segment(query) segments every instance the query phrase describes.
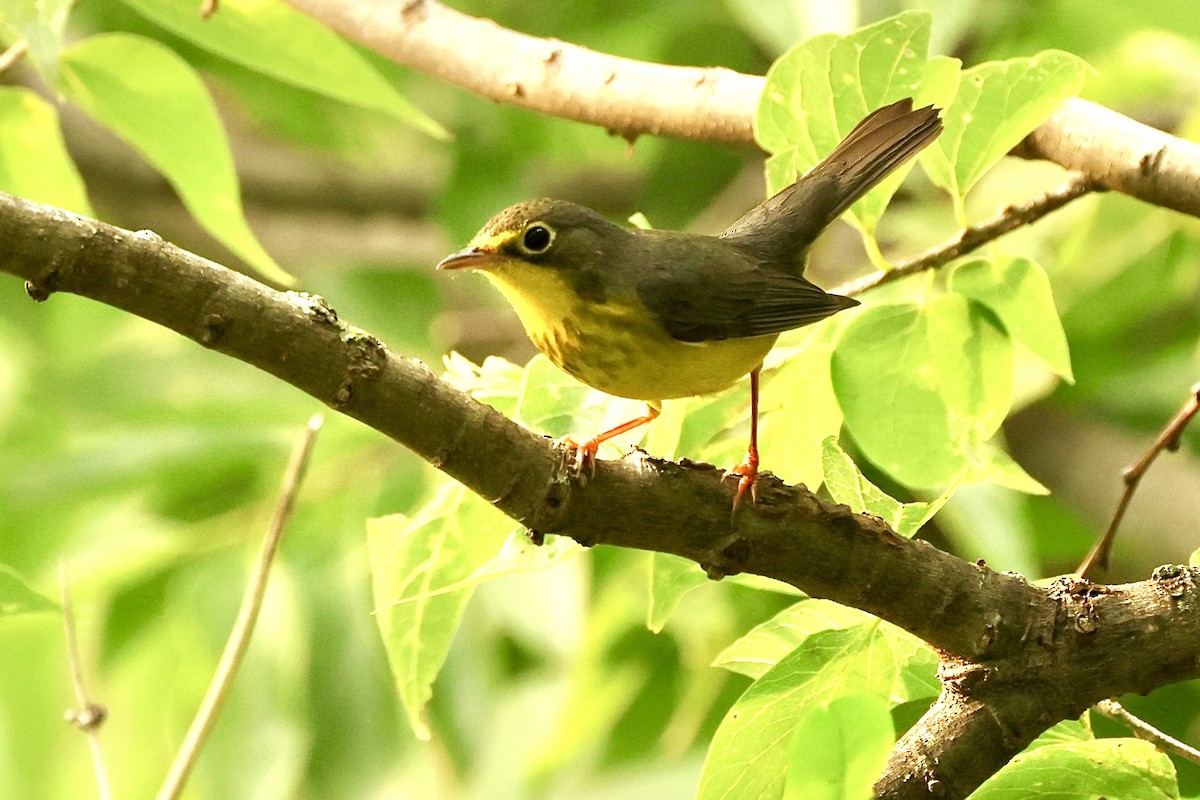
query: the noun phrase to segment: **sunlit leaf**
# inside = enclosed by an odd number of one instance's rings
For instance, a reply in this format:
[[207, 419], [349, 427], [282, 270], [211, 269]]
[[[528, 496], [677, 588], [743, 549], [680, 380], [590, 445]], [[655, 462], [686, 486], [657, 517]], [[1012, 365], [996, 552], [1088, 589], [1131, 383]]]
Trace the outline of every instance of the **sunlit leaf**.
[[726, 4], [740, 25], [773, 53], [781, 53], [806, 38], [822, 33], [847, 33], [852, 29], [858, 18], [858, 3], [854, 0], [832, 3], [822, 0], [782, 0], [766, 3], [755, 0], [727, 0]]
[[[835, 318], [804, 331], [797, 347], [782, 348], [778, 367], [763, 383], [759, 446], [763, 465], [789, 483], [801, 483], [814, 489], [822, 482], [821, 443], [826, 437], [839, 431], [844, 419], [833, 390], [830, 374], [830, 363], [836, 331], [840, 324]], [[768, 362], [776, 360], [777, 353], [772, 353]]]
[[760, 677], [796, 648], [811, 634], [826, 630], [840, 630], [869, 622], [873, 619], [868, 613], [824, 599], [805, 598], [780, 612], [769, 620], [759, 624], [725, 648], [713, 661], [713, 665], [754, 678]]
[[1098, 739], [1087, 741], [1047, 745], [1021, 753], [971, 794], [972, 800], [1092, 800], [1098, 797], [1127, 800], [1173, 800], [1180, 797], [1174, 767], [1169, 757], [1148, 742], [1136, 739]]
[[869, 800], [875, 796], [872, 787], [882, 772], [895, 742], [895, 730], [888, 704], [877, 696], [866, 694], [852, 694], [834, 699], [828, 706], [812, 709], [801, 719], [792, 738], [786, 785], [783, 794], [784, 800]]
[[0, 21], [12, 31], [14, 38], [23, 38], [28, 46], [28, 55], [48, 82], [54, 82], [57, 72], [59, 54], [62, 48], [67, 19], [75, 0], [0, 0]]
[[959, 484], [959, 480], [952, 481], [948, 489], [934, 501], [903, 503], [889, 496], [869, 481], [858, 469], [852, 458], [842, 450], [835, 437], [830, 436], [824, 441], [823, 462], [826, 488], [835, 501], [846, 505], [856, 512], [871, 514], [880, 518], [899, 535], [909, 537], [915, 535], [926, 522], [931, 519], [953, 495]]
[[987, 481], [1027, 494], [1038, 495], [1046, 495], [1050, 493], [1048, 488], [1035, 478], [1030, 475], [1005, 451], [989, 441], [979, 445], [973, 449], [971, 466], [968, 472], [968, 479], [974, 482]]
[[5, 133], [0, 139], [0, 190], [25, 198], [87, 215], [92, 213], [81, 177], [63, 142], [57, 110], [30, 90], [18, 87], [2, 87], [0, 91], [0, 129]]
[[1049, 279], [1043, 268], [1028, 259], [1016, 257], [1006, 258], [974, 259], [956, 266], [950, 274], [949, 285], [951, 289], [985, 305], [997, 315], [1012, 339], [1027, 347], [1059, 375], [1071, 383], [1073, 379], [1066, 337], [1052, 295]]
[[778, 797], [782, 794], [790, 753], [790, 738], [803, 717], [813, 708], [821, 706], [837, 695], [868, 693], [895, 705], [913, 699], [916, 687], [924, 695], [928, 681], [909, 683], [904, 677], [911, 654], [902, 655], [893, 649], [891, 636], [880, 632], [880, 623], [870, 622], [842, 630], [825, 630], [807, 636], [799, 646], [758, 679], [735, 704], [720, 725], [712, 741], [697, 792], [697, 800], [736, 797]]
[[206, 19], [198, 13], [196, 5], [174, 0], [123, 0], [132, 8], [173, 33], [211, 52], [284, 82], [342, 101], [388, 114], [434, 137], [445, 139], [448, 135], [444, 128], [409, 102], [344, 39], [309, 17], [276, 0], [221, 0], [219, 11]]
[[136, 148], [168, 179], [192, 214], [210, 233], [266, 277], [283, 285], [293, 281], [260, 246], [244, 219], [236, 174], [228, 143], [211, 97], [194, 69], [170, 49], [154, 41], [130, 34], [112, 33], [88, 37], [63, 50], [57, 87], [71, 100]]
[[399, 696], [418, 738], [428, 739], [430, 732], [424, 709], [431, 695], [432, 684], [445, 659], [451, 641], [477, 581], [470, 580], [483, 567], [498, 560], [513, 528], [513, 522], [458, 484], [447, 482], [418, 514], [411, 518], [399, 515], [368, 520], [368, 539], [376, 615]]
[[708, 582], [708, 577], [696, 562], [666, 553], [651, 553], [650, 602], [648, 610], [647, 627], [654, 632], [660, 632], [684, 595], [691, 590]]
[[980, 64], [965, 71], [953, 102], [942, 113], [944, 132], [922, 158], [931, 179], [955, 197], [961, 214], [961, 201], [977, 180], [1058, 107], [1067, 98], [1077, 94], [1083, 85], [1089, 67], [1079, 57], [1052, 49], [1030, 57]]
[[1013, 392], [1012, 344], [987, 312], [958, 295], [945, 293], [924, 304], [893, 304], [870, 307], [850, 320], [834, 353], [832, 365], [833, 386], [845, 416], [848, 430], [867, 458], [903, 483], [920, 489], [948, 485], [971, 464], [971, 452], [995, 433], [1012, 403]]
[[36, 590], [18, 573], [7, 565], [0, 563], [0, 617], [19, 614], [43, 612], [59, 612], [59, 605]]

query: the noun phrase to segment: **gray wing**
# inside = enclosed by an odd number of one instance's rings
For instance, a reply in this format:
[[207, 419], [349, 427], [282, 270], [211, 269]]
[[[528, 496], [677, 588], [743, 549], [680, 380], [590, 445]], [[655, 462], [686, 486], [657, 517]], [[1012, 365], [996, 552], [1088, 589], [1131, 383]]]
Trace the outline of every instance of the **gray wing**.
[[842, 310], [858, 305], [855, 299], [827, 293], [803, 277], [746, 263], [726, 261], [715, 263], [681, 265], [673, 269], [664, 265], [636, 285], [637, 295], [673, 338], [686, 342], [702, 342], [776, 334], [816, 322]]

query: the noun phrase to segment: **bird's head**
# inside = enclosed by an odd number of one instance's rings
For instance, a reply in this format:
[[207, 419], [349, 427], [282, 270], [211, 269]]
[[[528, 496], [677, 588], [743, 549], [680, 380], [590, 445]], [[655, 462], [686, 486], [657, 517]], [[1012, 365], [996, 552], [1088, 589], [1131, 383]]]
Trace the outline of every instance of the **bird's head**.
[[436, 267], [440, 270], [474, 269], [483, 272], [497, 285], [525, 320], [529, 307], [565, 310], [577, 302], [605, 302], [612, 287], [613, 268], [620, 265], [622, 244], [630, 232], [608, 221], [591, 209], [567, 201], [542, 199], [517, 204], [497, 214], [473, 238], [467, 247], [446, 257]]

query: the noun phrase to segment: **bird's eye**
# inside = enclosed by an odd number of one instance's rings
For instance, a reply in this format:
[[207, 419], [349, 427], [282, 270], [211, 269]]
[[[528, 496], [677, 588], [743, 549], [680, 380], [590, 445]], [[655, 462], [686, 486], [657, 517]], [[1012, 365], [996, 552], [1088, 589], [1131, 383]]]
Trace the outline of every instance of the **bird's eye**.
[[536, 223], [527, 227], [522, 236], [522, 243], [523, 249], [532, 254], [540, 254], [549, 249], [554, 237], [553, 231], [544, 224]]

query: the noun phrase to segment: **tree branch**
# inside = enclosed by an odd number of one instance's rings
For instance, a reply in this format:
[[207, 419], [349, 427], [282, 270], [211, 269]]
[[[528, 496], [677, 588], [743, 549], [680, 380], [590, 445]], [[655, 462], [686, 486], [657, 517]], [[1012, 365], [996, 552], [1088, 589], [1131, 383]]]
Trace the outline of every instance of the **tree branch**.
[[[430, 0], [287, 0], [291, 6], [400, 64], [417, 69], [495, 101], [598, 126], [631, 140], [646, 134], [729, 143], [754, 144], [752, 122], [765, 79], [720, 68], [677, 67], [616, 57], [556, 40], [533, 37], [504, 28], [490, 20], [468, 16]], [[1097, 185], [1194, 216], [1200, 216], [1200, 145], [1174, 137], [1088, 101], [1070, 98], [1014, 151], [1015, 155], [1049, 160], [1092, 179]]]
[[1046, 192], [1022, 204], [1007, 207], [991, 220], [962, 230], [957, 237], [922, 254], [897, 264], [889, 270], [880, 270], [850, 281], [831, 290], [837, 294], [853, 296], [867, 290], [926, 270], [940, 268], [1021, 226], [1031, 224], [1037, 220], [1096, 189], [1095, 183], [1084, 175], [1075, 174], [1058, 190]]
[[1109, 699], [1096, 704], [1095, 711], [1129, 728], [1137, 737], [1153, 743], [1162, 750], [1196, 763], [1200, 764], [1200, 750], [1189, 745], [1163, 732], [1131, 713], [1115, 700]]
[[782, 580], [808, 593], [864, 609], [909, 630], [943, 652], [943, 697], [898, 745], [878, 792], [885, 797], [963, 797], [1048, 726], [1111, 696], [1148, 690], [1200, 674], [1200, 614], [1194, 613], [1200, 570], [1161, 568], [1150, 581], [1107, 587], [1067, 578], [1046, 589], [936, 550], [926, 542], [899, 538], [877, 518], [853, 513], [767, 475], [760, 477], [758, 502], [730, 521], [731, 488], [712, 466], [662, 461], [639, 453], [618, 461], [601, 461], [586, 486], [574, 480], [555, 446], [445, 383], [422, 363], [390, 353], [376, 338], [341, 321], [324, 299], [299, 293], [282, 293], [162, 241], [149, 231], [135, 233], [0, 193], [0, 270], [24, 278], [29, 296], [42, 301], [57, 291], [80, 294], [157, 322], [203, 345], [258, 367], [400, 442], [531, 529], [563, 533], [586, 545], [605, 544], [671, 553], [699, 562], [714, 577], [745, 571]]
[[1191, 388], [1189, 397], [1178, 412], [1166, 425], [1139, 460], [1122, 471], [1124, 490], [1108, 527], [1075, 571], [1083, 579], [1095, 568], [1106, 569], [1110, 550], [1125, 513], [1143, 477], [1162, 451], [1176, 451], [1180, 448], [1183, 431], [1200, 410], [1200, 382]]

